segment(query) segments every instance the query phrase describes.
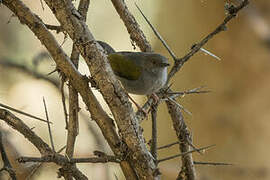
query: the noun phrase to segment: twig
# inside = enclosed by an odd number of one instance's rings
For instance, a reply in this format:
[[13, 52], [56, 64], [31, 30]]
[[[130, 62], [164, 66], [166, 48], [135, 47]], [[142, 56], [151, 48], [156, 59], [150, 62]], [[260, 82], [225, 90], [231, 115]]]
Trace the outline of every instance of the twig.
[[131, 40], [135, 42], [141, 50], [141, 51], [146, 52], [152, 51], [152, 49], [143, 32], [140, 28], [139, 25], [132, 14], [129, 11], [124, 1], [120, 0], [111, 0], [111, 1], [113, 4], [120, 17], [123, 21], [126, 27], [128, 32], [130, 35]]
[[208, 90], [203, 90], [199, 91], [191, 91], [175, 92], [167, 92], [169, 93], [165, 94], [165, 97], [161, 99], [163, 100], [167, 100], [166, 96], [170, 95], [168, 96], [172, 99], [176, 98], [180, 96], [180, 97], [184, 97], [185, 95], [194, 94], [200, 94], [209, 93], [212, 91]]
[[37, 79], [40, 79], [45, 80], [51, 82], [57, 89], [59, 86], [59, 82], [51, 78], [50, 78], [47, 76], [37, 72], [36, 71], [29, 68], [25, 65], [16, 63], [13, 63], [11, 59], [5, 58], [1, 58], [0, 63], [1, 66], [6, 67], [17, 69]]
[[57, 151], [57, 153], [61, 153], [65, 148], [66, 150], [66, 145], [65, 145]]
[[[59, 82], [58, 80], [54, 80], [53, 78], [50, 78], [41, 74], [40, 74], [33, 69], [28, 68], [26, 65], [22, 64], [12, 63], [14, 62], [2, 58], [0, 61], [0, 65], [7, 67], [15, 68], [20, 70], [24, 73], [26, 73], [30, 75], [35, 78], [40, 77], [44, 77], [42, 79], [50, 83], [55, 86], [59, 90], [62, 88], [58, 88], [60, 83]], [[45, 58], [50, 57], [47, 52], [44, 52], [40, 53], [32, 59], [34, 60], [32, 61], [35, 67], [38, 66], [41, 61], [42, 58]], [[93, 135], [95, 138], [98, 144], [102, 144], [101, 142], [105, 139], [103, 138], [102, 140], [102, 136], [93, 131], [97, 131], [92, 128], [91, 129], [91, 133], [95, 133], [95, 135]], [[84, 115], [83, 113], [85, 122], [90, 126], [88, 117], [89, 118], [85, 113]], [[73, 113], [69, 113], [71, 117]], [[71, 140], [67, 140], [67, 142], [71, 142]], [[43, 121], [47, 123], [46, 119], [45, 121], [44, 119]], [[7, 108], [7, 109], [12, 110], [12, 109]], [[30, 175], [28, 179], [32, 176]], [[74, 136], [72, 135], [71, 135], [72, 137]], [[51, 121], [50, 123], [52, 123]]]
[[174, 145], [179, 144], [178, 140], [177, 142], [172, 143], [162, 146], [161, 146], [156, 149], [160, 150], [163, 149], [168, 148]]
[[46, 116], [48, 127], [49, 134], [50, 138], [51, 146], [54, 152], [55, 152], [55, 147], [54, 146], [52, 134], [50, 125], [49, 120], [49, 118], [46, 104], [45, 99], [43, 96], [43, 102]]
[[18, 162], [20, 163], [33, 162], [38, 162], [42, 163], [47, 162], [57, 162], [63, 164], [72, 163], [70, 164], [77, 163], [105, 163], [110, 162], [119, 163], [121, 160], [118, 158], [114, 156], [111, 156], [107, 155], [103, 157], [97, 157], [79, 158], [70, 158], [62, 157], [64, 156], [59, 157], [48, 155], [47, 156], [39, 157], [22, 157], [18, 158]]
[[[34, 166], [36, 167], [33, 167], [33, 169], [26, 178], [26, 180], [30, 180], [32, 178], [30, 177], [34, 177], [33, 176], [38, 170], [39, 169], [42, 167], [43, 163], [36, 163]], [[57, 153], [61, 153], [66, 147], [67, 146], [64, 146], [58, 150]]]
[[184, 156], [191, 153], [196, 152], [199, 150], [199, 151], [208, 149], [214, 146], [215, 145], [209, 145], [211, 146], [201, 147], [203, 148], [193, 149], [193, 150], [182, 153], [172, 156], [161, 159], [160, 159], [157, 161], [158, 163], [169, 160], [182, 156]]
[[[38, 117], [34, 116], [30, 114], [19, 110], [3, 104], [1, 103], [0, 102], [0, 107], [6, 108], [7, 109], [18, 113], [24, 115], [35, 119], [40, 121], [48, 123], [47, 122], [47, 120], [42, 119]], [[53, 122], [48, 122], [51, 123]]]
[[12, 180], [16, 180], [17, 178], [16, 179], [16, 174], [10, 163], [4, 147], [2, 135], [1, 129], [0, 131], [0, 149], [2, 160], [4, 164], [2, 168], [1, 167], [0, 172], [3, 171], [7, 171], [9, 175]]
[[135, 2], [135, 5], [148, 24], [150, 26], [154, 33], [157, 37], [162, 43], [164, 46], [168, 51], [175, 61], [176, 59], [177, 61], [177, 58], [173, 51], [171, 49], [167, 44], [160, 34], [159, 33], [150, 22], [139, 7]]
[[169, 97], [168, 96], [168, 101], [172, 102], [173, 103], [178, 106], [178, 107], [189, 115], [192, 116], [192, 113], [185, 108], [175, 100], [173, 98]]
[[234, 165], [230, 163], [216, 162], [204, 162], [194, 161], [194, 164], [197, 165], [206, 165], [221, 166], [227, 166]]
[[[3, 4], [9, 8], [19, 19], [22, 22], [29, 27], [41, 42], [45, 46], [56, 63], [58, 69], [65, 74], [72, 84], [80, 94], [87, 107], [87, 109], [91, 114], [92, 119], [96, 121], [109, 144], [115, 154], [119, 154], [122, 153], [118, 145], [121, 143], [121, 139], [117, 133], [115, 127], [112, 122], [113, 121], [102, 108], [89, 86], [88, 79], [81, 75], [70, 62], [70, 60], [53, 36], [44, 25], [41, 19], [36, 16], [27, 6], [19, 0], [15, 0], [11, 2], [3, 1]], [[88, 50], [93, 46], [92, 41], [89, 37], [91, 35], [89, 31], [82, 31], [87, 29], [88, 29], [86, 25], [73, 16], [71, 10], [75, 10], [75, 9], [70, 1], [51, 1], [45, 0], [49, 8], [53, 9], [56, 16], [60, 23], [66, 25], [62, 27], [70, 27], [74, 24], [74, 27], [68, 30], [72, 38], [82, 36], [86, 37], [86, 39], [82, 39], [82, 44], [75, 40], [79, 44], [76, 46], [82, 49], [86, 49], [79, 52], [87, 52], [87, 54], [83, 54], [84, 58], [90, 61], [91, 57], [96, 56], [96, 53], [94, 54]], [[131, 167], [131, 162], [121, 162], [123, 171], [129, 172], [125, 175], [135, 177], [136, 177], [134, 171]], [[78, 171], [76, 167], [71, 167], [71, 169], [75, 171], [78, 178], [84, 176]], [[108, 75], [104, 74], [103, 78], [105, 86], [107, 83], [106, 79], [112, 79]], [[99, 55], [95, 63], [99, 63], [104, 62]], [[115, 102], [120, 97], [113, 96], [112, 101]], [[127, 109], [127, 105], [125, 102], [125, 107], [122, 109], [123, 105], [119, 106], [121, 110]], [[34, 145], [39, 147], [39, 150], [43, 152], [43, 148], [40, 147], [38, 143]], [[117, 93], [120, 86], [120, 83], [117, 87]], [[122, 92], [117, 95], [122, 97]], [[66, 5], [73, 8], [65, 8]], [[127, 121], [127, 115], [125, 115], [125, 121]], [[81, 26], [77, 26], [80, 22]], [[121, 147], [125, 147], [124, 143]], [[67, 13], [69, 18], [66, 18]], [[74, 30], [76, 26], [77, 31]], [[101, 86], [104, 90], [105, 87]], [[77, 33], [82, 32], [82, 34]]]
[[[181, 108], [176, 105], [176, 104], [166, 100], [166, 104], [173, 123], [173, 126], [177, 136], [179, 144], [179, 148], [180, 152], [184, 153], [189, 151], [191, 150], [190, 143], [189, 143], [191, 139], [190, 136], [190, 132], [189, 132], [183, 117], [181, 110]], [[188, 155], [182, 157], [182, 169], [179, 173], [178, 176], [179, 178], [184, 177], [189, 180], [195, 180], [196, 178], [196, 171], [193, 163], [193, 159], [192, 154], [186, 154]]]
[[[140, 12], [141, 14], [144, 18], [153, 31], [157, 38], [161, 41], [163, 45], [167, 50], [174, 60], [175, 61], [177, 61], [177, 58], [173, 51], [171, 49], [166, 42], [155, 28], [147, 18], [142, 11], [135, 2], [135, 5]], [[200, 49], [200, 50], [205, 53], [211, 56], [212, 56], [218, 60], [219, 60], [221, 59], [212, 53], [208, 51], [203, 48]]]
[[151, 146], [150, 151], [154, 159], [155, 163], [157, 163], [157, 106], [158, 106], [156, 103], [154, 106], [153, 104], [151, 111], [152, 127], [152, 133]]
[[175, 62], [175, 63], [168, 76], [168, 78], [167, 83], [173, 77], [176, 72], [178, 72], [185, 62], [186, 62], [195, 54], [211, 39], [216, 35], [221, 32], [225, 30], [226, 30], [226, 26], [229, 21], [233, 19], [240, 10], [249, 4], [249, 0], [243, 0], [241, 4], [239, 6], [235, 7], [231, 7], [229, 13], [225, 18], [221, 24], [213, 31], [204, 38], [198, 43], [192, 46], [191, 50], [183, 57], [178, 59]]
[[200, 90], [206, 86], [202, 86], [200, 87], [199, 87], [192, 89], [180, 92], [166, 92], [166, 94], [171, 94], [175, 95], [173, 94], [184, 96], [187, 94], [193, 94], [208, 93], [212, 91], [208, 90]]
[[[150, 154], [147, 149], [140, 131], [139, 130], [139, 126], [130, 102], [129, 102], [126, 94], [121, 86], [120, 82], [115, 77], [111, 68], [107, 62], [106, 56], [104, 52], [100, 51], [100, 46], [95, 40], [91, 32], [85, 23], [78, 18], [78, 13], [71, 1], [66, 1], [62, 0], [56, 1], [45, 0], [48, 6], [53, 12], [57, 19], [68, 34], [71, 39], [75, 42], [90, 71], [91, 74], [96, 74], [92, 77], [98, 84], [101, 93], [109, 107], [120, 130], [120, 135], [123, 139], [121, 144], [126, 144], [127, 149], [124, 151], [128, 151], [127, 155], [131, 157], [124, 163], [129, 166], [120, 166], [125, 170], [123, 170], [126, 177], [139, 178], [153, 178], [153, 172], [156, 168]], [[84, 99], [86, 104], [91, 112], [91, 113], [98, 114], [92, 111], [91, 108], [97, 108], [88, 105], [93, 105], [93, 102], [89, 102], [92, 98], [85, 96], [93, 96], [91, 91], [80, 95], [89, 99]], [[91, 114], [102, 128], [106, 123], [110, 123], [108, 118], [106, 122], [100, 122], [103, 115], [99, 116], [94, 116]], [[79, 82], [74, 82], [74, 78], [69, 75], [68, 79], [73, 80], [72, 84], [76, 89], [77, 91], [81, 91], [82, 87], [77, 84]], [[108, 129], [102, 129], [107, 140], [111, 140], [114, 136], [108, 137], [109, 131]], [[116, 155], [120, 152], [116, 150], [116, 147], [119, 151], [119, 146], [115, 146], [111, 143], [109, 143]], [[125, 1], [119, 0], [116, 2], [123, 4]], [[69, 74], [71, 73], [64, 69], [60, 70]], [[56, 59], [53, 59], [59, 62], [59, 70], [62, 63]], [[132, 169], [129, 168], [132, 163]], [[121, 149], [124, 146], [120, 145]], [[128, 9], [122, 9], [126, 11]], [[144, 168], [142, 171], [142, 165]], [[136, 172], [136, 177], [134, 173], [134, 172]]]
[[[29, 128], [22, 120], [18, 118], [8, 111], [4, 109], [0, 109], [0, 119], [1, 119], [7, 123], [10, 126], [19, 132], [36, 147], [43, 156], [48, 155], [52, 155], [58, 157], [63, 157], [61, 158], [65, 157], [59, 154], [55, 154], [55, 152], [51, 149], [47, 143], [46, 143]], [[70, 171], [72, 172], [73, 176], [76, 180], [87, 180], [87, 177], [75, 167], [73, 166], [68, 166]], [[62, 164], [59, 162], [56, 162], [58, 165], [63, 166], [67, 164]]]
[[64, 88], [65, 80], [61, 79], [61, 84], [60, 89], [62, 104], [64, 113], [65, 123], [66, 124], [65, 129], [68, 129], [68, 116], [66, 104], [65, 99], [65, 95]]

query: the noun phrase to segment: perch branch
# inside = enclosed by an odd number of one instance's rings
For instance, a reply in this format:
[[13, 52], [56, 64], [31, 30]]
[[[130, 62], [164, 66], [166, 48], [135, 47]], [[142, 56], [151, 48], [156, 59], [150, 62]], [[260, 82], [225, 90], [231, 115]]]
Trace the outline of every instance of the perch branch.
[[[29, 27], [35, 34], [38, 38], [45, 46], [57, 64], [57, 68], [61, 70], [71, 82], [72, 86], [79, 92], [82, 98], [91, 114], [92, 119], [96, 121], [113, 151], [116, 155], [120, 155], [124, 152], [127, 152], [128, 158], [120, 163], [124, 173], [128, 177], [135, 180], [137, 177], [134, 172], [135, 169], [140, 177], [152, 177], [152, 171], [156, 168], [152, 168], [153, 162], [141, 136], [137, 137], [138, 130], [138, 125], [130, 104], [126, 95], [119, 83], [115, 78], [108, 64], [104, 62], [105, 55], [98, 51], [97, 46], [102, 47], [92, 41], [92, 36], [89, 31], [87, 26], [80, 19], [80, 15], [75, 9], [73, 5], [70, 1], [52, 1], [46, 0], [47, 5], [52, 9], [63, 28], [68, 32], [70, 36], [76, 43], [76, 45], [82, 55], [87, 61], [89, 63], [91, 74], [93, 74], [95, 82], [99, 82], [98, 85], [106, 101], [109, 105], [119, 126], [123, 130], [121, 133], [124, 142], [121, 141], [115, 129], [112, 119], [105, 113], [88, 85], [89, 79], [81, 75], [74, 67], [67, 56], [51, 34], [44, 25], [40, 18], [38, 18], [19, 0], [6, 0], [2, 3], [15, 13], [21, 22]], [[135, 168], [131, 168], [131, 164], [136, 165]], [[104, 66], [106, 64], [106, 68], [100, 68]], [[125, 143], [127, 143], [129, 148], [128, 149]]]
[[[75, 43], [86, 63], [87, 64], [92, 76], [91, 78], [96, 82], [98, 87], [106, 102], [109, 106], [112, 112], [116, 122], [120, 130], [120, 134], [123, 139], [122, 143], [127, 145], [125, 152], [128, 156], [127, 160], [132, 164], [139, 178], [145, 179], [153, 179], [153, 171], [156, 169], [152, 158], [147, 149], [140, 131], [139, 126], [130, 102], [129, 103], [127, 95], [115, 77], [106, 57], [98, 43], [96, 43], [90, 31], [86, 25], [81, 19], [81, 15], [76, 10], [71, 2], [71, 1], [57, 1], [44, 0], [52, 10], [63, 28], [68, 33], [70, 37]], [[125, 176], [131, 178], [130, 173], [124, 172]]]

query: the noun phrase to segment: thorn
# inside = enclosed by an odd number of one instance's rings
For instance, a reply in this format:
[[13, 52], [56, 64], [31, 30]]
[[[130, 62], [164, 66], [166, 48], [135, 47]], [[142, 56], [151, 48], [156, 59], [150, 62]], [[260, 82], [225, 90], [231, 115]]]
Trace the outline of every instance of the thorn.
[[222, 59], [220, 58], [214, 54], [210, 52], [203, 48], [200, 48], [201, 51], [213, 57], [219, 61]]

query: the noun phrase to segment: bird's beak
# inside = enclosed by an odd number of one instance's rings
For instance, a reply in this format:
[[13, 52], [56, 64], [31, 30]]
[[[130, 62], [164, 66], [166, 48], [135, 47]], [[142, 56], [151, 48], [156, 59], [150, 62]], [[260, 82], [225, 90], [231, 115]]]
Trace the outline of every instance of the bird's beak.
[[168, 63], [161, 63], [161, 66], [164, 67], [170, 66], [170, 64]]

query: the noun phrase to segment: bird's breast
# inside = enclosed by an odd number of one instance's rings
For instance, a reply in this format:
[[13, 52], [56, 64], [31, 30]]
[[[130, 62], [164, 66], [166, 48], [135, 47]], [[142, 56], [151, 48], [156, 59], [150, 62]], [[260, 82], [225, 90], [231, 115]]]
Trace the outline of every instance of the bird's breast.
[[167, 80], [167, 67], [161, 69], [149, 71], [143, 71], [141, 75], [138, 80], [128, 80], [128, 79], [117, 76], [118, 78], [121, 82], [123, 86], [127, 91], [129, 93], [143, 95], [149, 95], [155, 92], [156, 92], [164, 86]]

